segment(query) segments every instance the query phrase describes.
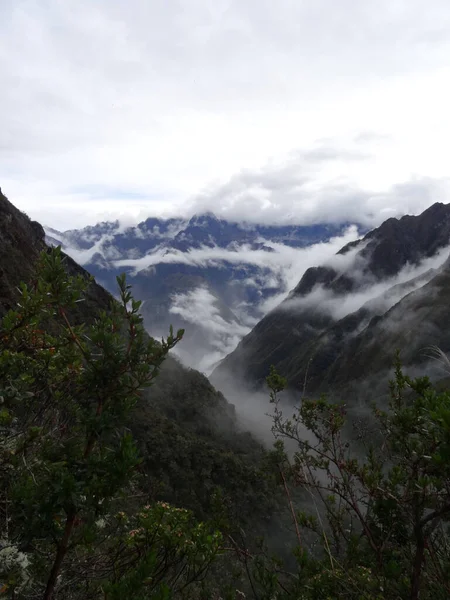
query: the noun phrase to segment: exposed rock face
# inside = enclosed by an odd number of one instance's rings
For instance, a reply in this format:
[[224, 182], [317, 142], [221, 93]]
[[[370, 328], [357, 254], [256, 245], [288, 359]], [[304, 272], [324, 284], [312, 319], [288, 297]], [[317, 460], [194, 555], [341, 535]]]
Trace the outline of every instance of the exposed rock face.
[[[435, 204], [419, 216], [406, 216], [399, 219], [390, 219], [361, 239], [342, 248], [330, 264], [308, 269], [285, 301], [258, 323], [254, 329], [243, 339], [235, 351], [226, 357], [213, 373], [212, 380], [219, 387], [233, 375], [257, 386], [263, 382], [272, 364], [287, 378], [291, 388], [301, 390], [307, 382], [308, 392], [345, 390], [354, 383], [376, 378], [388, 372], [397, 349], [401, 349], [404, 365], [423, 365], [428, 359], [422, 350], [435, 343], [445, 351], [450, 350], [450, 332], [446, 326], [450, 312], [450, 277], [447, 263], [437, 270], [428, 269], [418, 275], [414, 268], [448, 246], [450, 241], [450, 205]], [[350, 298], [364, 298], [354, 311], [341, 309]], [[410, 268], [411, 277], [404, 273]]]
[[24, 214], [13, 206], [0, 190], [0, 314], [4, 313], [12, 304], [17, 297], [17, 287], [23, 279], [28, 279], [32, 276], [34, 263], [40, 252], [45, 246], [45, 236], [43, 228], [37, 223], [29, 220]]
[[415, 264], [424, 258], [432, 256], [440, 249], [448, 245], [450, 237], [450, 204], [436, 203], [418, 216], [407, 215], [399, 219], [391, 218], [386, 221], [379, 227], [371, 231], [360, 241], [349, 244], [341, 250], [339, 254], [346, 254], [353, 246], [364, 246], [360, 253], [362, 257], [368, 260], [367, 269], [380, 279], [394, 275], [400, 271], [407, 262]]
[[[18, 298], [18, 291], [17, 287], [22, 281], [30, 282], [34, 276], [36, 265], [40, 252], [47, 249], [44, 229], [38, 222], [32, 221], [22, 212], [15, 207], [0, 191], [0, 315], [13, 306]], [[112, 297], [99, 285], [94, 283], [88, 287], [86, 302], [79, 305], [76, 317], [81, 321], [92, 318], [98, 311], [109, 307]], [[74, 261], [66, 255], [65, 259], [67, 270], [70, 275], [83, 274], [88, 278], [88, 273]]]

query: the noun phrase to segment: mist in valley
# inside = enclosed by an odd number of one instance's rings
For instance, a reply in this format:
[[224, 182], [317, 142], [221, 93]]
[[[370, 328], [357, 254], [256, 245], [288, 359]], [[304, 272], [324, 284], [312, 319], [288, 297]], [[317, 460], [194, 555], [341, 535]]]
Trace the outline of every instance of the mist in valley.
[[[348, 273], [355, 283], [356, 291], [346, 294], [337, 294], [318, 285], [305, 297], [296, 297], [289, 293], [283, 295], [285, 299], [273, 310], [284, 311], [299, 316], [312, 310], [331, 316], [335, 322], [363, 309], [368, 313], [355, 330], [348, 332], [348, 339], [362, 332], [374, 318], [386, 314], [404, 298], [413, 292], [418, 292], [445, 267], [449, 252], [449, 247], [442, 248], [434, 255], [414, 265], [408, 264], [395, 276], [379, 281], [366, 273], [367, 259], [362, 259], [356, 254], [361, 250], [360, 246], [343, 255], [334, 253], [324, 260], [324, 265], [331, 267], [339, 274]], [[243, 326], [235, 327], [223, 320], [218, 312], [213, 310], [214, 298], [205, 290], [199, 290], [190, 296], [191, 302], [184, 296], [182, 305], [178, 298], [179, 313], [183, 308], [187, 324], [200, 324], [203, 332], [209, 331], [217, 344], [217, 350], [204, 356], [202, 348], [205, 340], [192, 350], [192, 338], [190, 349], [183, 354], [181, 342], [178, 358], [189, 366], [205, 371], [215, 387], [221, 391], [230, 403], [234, 405], [240, 429], [249, 431], [268, 448], [273, 446], [273, 406], [269, 401], [269, 391], [265, 385], [256, 386], [250, 381], [243, 380], [239, 373], [227, 371], [212, 374], [213, 369], [219, 364], [222, 356], [235, 349], [240, 340], [251, 328]], [[368, 426], [372, 416], [371, 402], [375, 401], [386, 407], [389, 395], [389, 381], [393, 375], [393, 366], [365, 378], [350, 382], [339, 390], [332, 387], [325, 391], [332, 401], [345, 401], [355, 431], [351, 435], [358, 436], [357, 429]], [[439, 360], [433, 348], [423, 347], [414, 365], [405, 368], [405, 373], [412, 377], [426, 374], [435, 381], [445, 377], [447, 366], [444, 360]], [[307, 373], [302, 389], [289, 388], [283, 393], [281, 407], [288, 416], [300, 402], [303, 394], [309, 395]], [[396, 320], [396, 327], [400, 330], [405, 328], [412, 315], [402, 314], [404, 322]], [[394, 349], [389, 363], [393, 365], [395, 355]], [[315, 356], [311, 355], [308, 360], [314, 365]], [[295, 451], [294, 445], [290, 444], [289, 452]], [[390, 327], [388, 320], [383, 327]], [[300, 269], [298, 280], [303, 275]], [[292, 279], [292, 287], [297, 283]], [[430, 339], [434, 335], [430, 329]]]

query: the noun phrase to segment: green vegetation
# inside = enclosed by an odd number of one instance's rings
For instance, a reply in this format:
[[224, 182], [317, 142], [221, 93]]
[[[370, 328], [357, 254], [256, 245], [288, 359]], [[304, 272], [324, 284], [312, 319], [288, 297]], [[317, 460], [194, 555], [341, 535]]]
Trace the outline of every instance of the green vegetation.
[[1, 436], [0, 457], [2, 538], [0, 554], [1, 592], [12, 597], [51, 599], [55, 597], [86, 598], [168, 598], [168, 589], [182, 589], [198, 579], [218, 550], [219, 535], [192, 521], [191, 513], [162, 504], [139, 506], [133, 495], [140, 495], [133, 476], [141, 462], [131, 436], [123, 425], [136, 403], [140, 390], [151, 384], [168, 352], [181, 339], [182, 331], [158, 343], [145, 335], [139, 313], [139, 302], [134, 301], [123, 278], [118, 279], [121, 301], [113, 305], [111, 312], [100, 313], [91, 327], [71, 326], [67, 311], [76, 303], [82, 301], [86, 282], [83, 277], [67, 278], [60, 251], [42, 255], [39, 279], [32, 288], [22, 285], [20, 305], [3, 318], [1, 334], [2, 351], [0, 361], [1, 401]]
[[[297, 554], [300, 568], [297, 581], [299, 598], [311, 599], [328, 598], [376, 599], [427, 598], [444, 599], [450, 596], [450, 395], [449, 391], [437, 392], [427, 378], [411, 379], [405, 376], [397, 363], [394, 380], [391, 384], [391, 399], [387, 412], [374, 407], [374, 422], [356, 432], [356, 440], [351, 444], [344, 430], [346, 423], [345, 406], [328, 403], [325, 399], [315, 400], [304, 399], [292, 418], [285, 418], [280, 407], [279, 394], [286, 382], [272, 369], [268, 382], [275, 409], [273, 431], [279, 439], [278, 448], [282, 452], [282, 440], [295, 441], [296, 452], [287, 467], [294, 482], [310, 493], [314, 511], [293, 513], [299, 532]], [[304, 539], [301, 530], [308, 533]]]
[[[248, 597], [256, 600], [391, 599], [442, 599], [450, 597], [450, 392], [436, 390], [426, 378], [410, 380], [397, 365], [389, 409], [375, 409], [366, 429], [351, 430], [344, 406], [307, 398], [285, 418], [280, 397], [286, 382], [273, 369], [267, 381], [274, 409], [273, 431], [277, 439], [273, 452], [266, 454], [250, 435], [237, 431], [233, 408], [196, 372], [186, 373], [166, 356], [184, 334], [180, 331], [159, 342], [148, 337], [143, 329], [139, 302], [134, 301], [124, 277], [117, 278], [121, 299], [80, 326], [88, 281], [84, 275], [68, 276], [61, 251], [43, 252], [35, 282], [21, 286], [19, 304], [3, 318], [0, 331], [0, 598], [52, 600], [159, 600], [168, 599], [229, 600]], [[288, 545], [281, 559], [266, 549]]]

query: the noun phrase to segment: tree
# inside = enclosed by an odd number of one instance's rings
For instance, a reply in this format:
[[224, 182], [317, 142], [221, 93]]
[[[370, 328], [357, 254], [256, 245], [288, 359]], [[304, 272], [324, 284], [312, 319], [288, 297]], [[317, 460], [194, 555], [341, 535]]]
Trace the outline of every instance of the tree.
[[143, 499], [136, 478], [140, 460], [131, 436], [124, 425], [143, 389], [151, 385], [168, 353], [181, 339], [183, 330], [158, 343], [145, 333], [139, 311], [140, 303], [134, 300], [123, 275], [118, 278], [120, 302], [112, 301], [111, 310], [97, 315], [90, 324], [74, 325], [72, 317], [85, 295], [89, 280], [82, 276], [68, 277], [60, 248], [41, 255], [36, 280], [29, 286], [22, 284], [18, 306], [3, 317], [0, 332], [0, 499], [2, 527], [0, 546], [0, 596], [49, 600], [60, 598], [167, 598], [172, 591], [185, 589], [200, 579], [219, 550], [220, 536], [194, 520], [190, 513], [163, 503], [142, 506]]
[[[87, 277], [68, 277], [60, 249], [42, 254], [35, 282], [21, 286], [18, 306], [3, 317], [0, 330], [0, 597], [22, 600], [58, 600], [120, 599], [151, 600], [253, 597], [259, 600], [350, 598], [360, 600], [417, 598], [439, 600], [450, 597], [450, 392], [436, 390], [427, 378], [409, 379], [397, 365], [388, 409], [374, 408], [370, 434], [351, 436], [345, 406], [304, 398], [290, 419], [284, 416], [280, 395], [287, 382], [272, 369], [268, 382], [274, 407], [273, 430], [277, 440], [271, 462], [277, 467], [296, 529], [297, 544], [294, 550], [298, 568], [289, 572], [279, 559], [268, 562], [244, 534], [237, 539], [228, 526], [227, 510], [219, 494], [214, 497], [224, 536], [208, 524], [197, 521], [189, 511], [161, 502], [149, 502], [142, 482], [145, 472], [126, 423], [144, 389], [151, 385], [169, 351], [181, 340], [182, 330], [159, 343], [145, 335], [139, 309], [123, 276], [118, 278], [120, 301], [112, 301], [110, 310], [90, 319], [90, 312], [79, 310], [86, 297]], [[208, 477], [219, 468], [206, 452], [197, 457], [202, 463], [201, 476]], [[230, 459], [218, 480], [233, 478], [240, 463]], [[236, 476], [236, 484], [260, 474], [246, 470]], [[299, 498], [304, 502], [305, 492], [311, 510], [298, 511]], [[295, 443], [295, 452], [287, 454], [286, 442]], [[242, 572], [248, 577], [248, 585], [241, 588]], [[80, 316], [87, 316], [89, 322], [79, 325]], [[225, 560], [216, 563], [216, 558], [226, 552]]]
[[[300, 568], [293, 587], [295, 598], [353, 598], [358, 599], [393, 598], [427, 598], [442, 599], [450, 597], [450, 392], [436, 390], [427, 378], [409, 379], [397, 363], [388, 410], [373, 408], [374, 422], [369, 435], [358, 436], [360, 440], [350, 439], [345, 406], [328, 402], [323, 398], [317, 400], [303, 399], [291, 418], [285, 418], [279, 395], [287, 383], [273, 368], [267, 381], [271, 391], [271, 400], [274, 405], [273, 430], [276, 437], [279, 460], [284, 461], [283, 468], [295, 483], [309, 492], [314, 512], [301, 512], [294, 515], [297, 525], [309, 535], [302, 536], [297, 553]], [[295, 452], [289, 461], [282, 444], [288, 440], [295, 442]]]

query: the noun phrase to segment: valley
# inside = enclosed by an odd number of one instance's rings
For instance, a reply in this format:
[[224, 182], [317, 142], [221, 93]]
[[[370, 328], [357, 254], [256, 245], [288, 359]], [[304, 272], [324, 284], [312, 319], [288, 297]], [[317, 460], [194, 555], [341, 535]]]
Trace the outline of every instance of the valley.
[[[101, 231], [84, 232], [75, 249], [62, 235], [30, 220], [0, 194], [0, 238], [1, 286], [0, 379], [4, 393], [0, 447], [15, 449], [0, 455], [3, 496], [11, 541], [0, 546], [0, 568], [9, 576], [0, 593], [12, 591], [17, 598], [96, 598], [106, 589], [115, 598], [159, 600], [168, 588], [176, 599], [220, 600], [226, 592], [235, 600], [240, 597], [321, 600], [325, 588], [357, 600], [362, 585], [370, 592], [382, 583], [388, 598], [405, 598], [415, 586], [424, 587], [430, 572], [426, 562], [409, 577], [397, 578], [395, 569], [410, 565], [409, 547], [421, 547], [413, 532], [418, 528], [439, 546], [436, 561], [447, 562], [445, 533], [427, 529], [430, 518], [444, 525], [447, 513], [448, 363], [449, 339], [443, 323], [448, 317], [450, 205], [435, 204], [420, 215], [391, 219], [363, 236], [340, 229], [337, 236], [285, 244], [296, 257], [322, 258], [316, 266], [305, 267], [297, 283], [286, 291], [287, 271], [266, 296], [276, 304], [260, 320], [235, 334], [235, 346], [215, 367], [209, 378], [167, 353], [183, 343], [184, 329], [168, 331], [168, 319], [177, 314], [187, 328], [210, 301], [206, 289], [223, 290], [214, 297], [218, 313], [206, 323], [224, 321], [220, 333], [229, 335], [236, 316], [224, 299], [234, 276], [257, 262], [190, 264], [181, 254], [165, 263], [177, 269], [159, 283], [160, 270], [146, 275], [151, 250], [128, 248], [128, 259], [118, 258], [115, 225], [104, 224]], [[97, 284], [88, 271], [60, 249], [62, 244], [72, 256], [89, 256], [93, 266], [117, 286], [114, 296]], [[146, 317], [155, 297], [132, 297], [130, 290], [148, 294], [153, 280], [167, 310]], [[188, 337], [190, 360], [201, 360], [212, 338]], [[431, 483], [421, 494], [420, 513], [406, 492], [425, 478]], [[128, 284], [114, 269], [136, 260], [144, 269], [128, 271]], [[265, 240], [262, 252], [279, 259], [281, 242]], [[158, 318], [167, 326], [160, 343], [148, 335]], [[350, 528], [359, 551], [358, 560], [349, 549], [341, 552]], [[448, 584], [444, 570], [428, 587], [433, 595]], [[330, 569], [326, 552], [330, 552], [347, 566]], [[59, 522], [64, 521], [71, 545], [63, 545]], [[226, 253], [248, 251], [248, 241], [238, 249], [225, 246]], [[206, 252], [204, 239], [197, 249], [189, 247], [185, 253]], [[379, 406], [369, 419], [369, 404], [375, 398]], [[432, 448], [439, 473], [426, 453]], [[1, 565], [11, 546], [15, 556]], [[398, 349], [404, 369], [395, 364]], [[347, 234], [357, 237], [339, 246]], [[173, 289], [185, 295], [183, 306]], [[237, 280], [245, 294], [246, 279]], [[400, 540], [390, 538], [396, 526]], [[379, 566], [365, 567], [377, 558]], [[52, 490], [50, 504], [44, 490]], [[218, 255], [216, 240], [210, 249]], [[400, 473], [406, 484], [396, 483]]]
[[46, 228], [47, 241], [51, 244], [61, 243], [64, 250], [87, 269], [110, 293], [115, 291], [115, 276], [121, 272], [126, 272], [136, 297], [143, 301], [142, 311], [148, 331], [156, 337], [161, 337], [172, 323], [175, 329], [186, 328], [186, 336], [177, 351], [183, 363], [209, 374], [217, 363], [234, 348], [268, 310], [286, 296], [301, 270], [314, 257], [330, 256], [343, 242], [358, 238], [358, 228], [347, 223], [335, 225], [330, 224], [278, 226], [228, 222], [211, 214], [193, 216], [190, 220], [172, 219], [166, 221], [152, 218], [133, 227], [123, 227], [118, 223], [104, 223], [81, 230], [59, 232]]

